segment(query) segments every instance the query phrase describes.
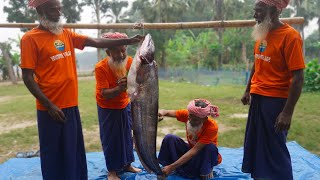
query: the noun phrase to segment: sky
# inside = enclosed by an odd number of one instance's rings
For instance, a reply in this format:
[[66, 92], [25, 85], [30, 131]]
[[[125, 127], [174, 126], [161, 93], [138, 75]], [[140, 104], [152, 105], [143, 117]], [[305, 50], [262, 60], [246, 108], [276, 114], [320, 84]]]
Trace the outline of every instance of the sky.
[[[21, 37], [23, 34], [20, 30], [19, 28], [0, 28], [0, 42], [3, 42], [9, 40], [9, 38], [17, 39], [19, 34], [20, 34]], [[96, 19], [94, 17], [91, 9], [87, 7], [86, 9], [86, 6], [83, 10], [83, 12], [81, 14], [81, 21], [78, 23], [93, 23], [92, 20], [92, 19]], [[311, 33], [317, 29], [317, 22], [316, 24], [317, 19], [314, 19], [306, 29], [305, 27], [305, 37], [309, 36]], [[8, 2], [9, 1], [5, 1], [5, 2], [0, 4], [0, 23], [8, 23], [6, 20], [7, 15], [3, 12], [3, 8]], [[87, 35], [92, 37], [96, 37], [97, 35], [97, 30], [93, 30], [79, 29], [80, 30], [76, 30], [76, 32]], [[93, 50], [96, 48], [86, 48], [86, 50]]]

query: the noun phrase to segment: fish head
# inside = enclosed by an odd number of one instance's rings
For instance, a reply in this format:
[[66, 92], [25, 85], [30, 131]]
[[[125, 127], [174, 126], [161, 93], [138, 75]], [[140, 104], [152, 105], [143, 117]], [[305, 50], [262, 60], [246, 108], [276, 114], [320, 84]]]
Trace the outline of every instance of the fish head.
[[145, 63], [150, 64], [154, 61], [155, 48], [154, 43], [150, 34], [147, 34], [144, 39], [144, 40], [141, 45], [140, 48], [139, 56], [141, 60], [141, 63]]

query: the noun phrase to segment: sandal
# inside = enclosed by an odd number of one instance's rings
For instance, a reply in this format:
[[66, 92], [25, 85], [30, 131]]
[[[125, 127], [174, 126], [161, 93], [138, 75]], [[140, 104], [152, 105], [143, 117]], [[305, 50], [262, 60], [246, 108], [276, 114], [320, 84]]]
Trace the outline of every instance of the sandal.
[[16, 157], [17, 158], [29, 158], [36, 157], [40, 155], [40, 151], [39, 150], [35, 152], [33, 151], [21, 152], [17, 152]]

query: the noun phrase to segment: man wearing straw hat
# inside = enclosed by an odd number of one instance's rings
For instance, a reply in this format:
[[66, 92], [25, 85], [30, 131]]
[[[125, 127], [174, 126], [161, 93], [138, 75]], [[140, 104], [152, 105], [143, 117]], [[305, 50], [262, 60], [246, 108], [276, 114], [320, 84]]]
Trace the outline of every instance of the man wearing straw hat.
[[[100, 132], [100, 137], [108, 171], [108, 180], [119, 180], [117, 173], [123, 170], [135, 173], [140, 172], [141, 170], [130, 165], [134, 161], [133, 149], [132, 128], [131, 107], [129, 98], [127, 92], [127, 73], [129, 70], [133, 60], [132, 56], [127, 56], [127, 46], [121, 46], [111, 47], [106, 49], [107, 57], [96, 64], [95, 68], [96, 88], [96, 99], [97, 103]], [[102, 35], [102, 37], [111, 40], [128, 38], [127, 34], [115, 32], [115, 33], [110, 32]]]
[[254, 28], [252, 35], [256, 41], [254, 49], [254, 55], [255, 59], [248, 84], [244, 94], [241, 100], [244, 105], [250, 104], [249, 112], [244, 143], [244, 154], [242, 168], [243, 172], [250, 173], [254, 179], [287, 180], [293, 180], [291, 160], [290, 155], [286, 146], [286, 137], [289, 130], [294, 109], [302, 90], [304, 76], [303, 71], [305, 67], [302, 46], [303, 43], [300, 34], [293, 28], [279, 20], [280, 11], [288, 5], [289, 0], [257, 0], [255, 4], [254, 12], [254, 17], [257, 22]]
[[189, 178], [194, 178], [209, 179], [213, 178], [213, 167], [221, 163], [222, 162], [222, 158], [217, 149], [218, 141], [218, 125], [216, 121], [208, 116], [217, 117], [219, 116], [218, 107], [212, 104], [208, 101], [204, 99], [195, 99], [190, 101], [186, 109], [178, 110], [159, 110], [159, 120], [161, 121], [164, 116], [177, 118], [175, 119], [186, 124], [186, 134], [188, 143], [184, 142], [181, 138], [171, 134], [166, 135], [161, 146], [158, 158], [161, 164], [164, 166], [162, 170], [166, 176], [175, 171], [180, 175]]
[[38, 127], [40, 147], [40, 154], [42, 175], [45, 180], [53, 180], [64, 179], [73, 180], [88, 179], [87, 172], [87, 168], [84, 144], [80, 117], [78, 107], [78, 86], [74, 48], [82, 49], [86, 46], [105, 48], [122, 45], [138, 43], [143, 37], [138, 36], [116, 40], [110, 40], [102, 38], [92, 38], [78, 34], [62, 27], [61, 18], [61, 5], [59, 0], [29, 0], [29, 6], [36, 9], [39, 16], [39, 26], [27, 32], [21, 39], [21, 65], [24, 83], [29, 90], [36, 98]]

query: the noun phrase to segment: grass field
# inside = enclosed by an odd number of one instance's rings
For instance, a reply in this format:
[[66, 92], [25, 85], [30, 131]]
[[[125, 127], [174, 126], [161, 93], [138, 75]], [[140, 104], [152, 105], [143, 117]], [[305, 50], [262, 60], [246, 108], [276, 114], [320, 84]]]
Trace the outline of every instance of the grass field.
[[[165, 109], [175, 109], [186, 108], [187, 103], [194, 98], [205, 98], [209, 100], [220, 107], [220, 117], [216, 119], [219, 125], [219, 146], [230, 147], [242, 147], [246, 122], [246, 115], [248, 111], [248, 106], [243, 106], [240, 101], [245, 86], [241, 85], [235, 85], [213, 86], [209, 87], [186, 83], [175, 83], [167, 81], [160, 81], [160, 108]], [[22, 83], [15, 85], [0, 85], [0, 164], [9, 158], [16, 156], [16, 152], [21, 151], [37, 150], [39, 147], [38, 142], [36, 118], [35, 100]], [[320, 93], [303, 93], [296, 107], [291, 128], [288, 137], [288, 141], [296, 141], [305, 148], [313, 153], [320, 155], [320, 115], [319, 111]], [[85, 144], [87, 152], [97, 151], [101, 151], [98, 126], [97, 114], [94, 91], [95, 85], [95, 81], [91, 79], [79, 80], [79, 105], [84, 132]], [[184, 137], [184, 125], [172, 119], [166, 119], [159, 124], [158, 139], [158, 146], [164, 134], [171, 133]]]

